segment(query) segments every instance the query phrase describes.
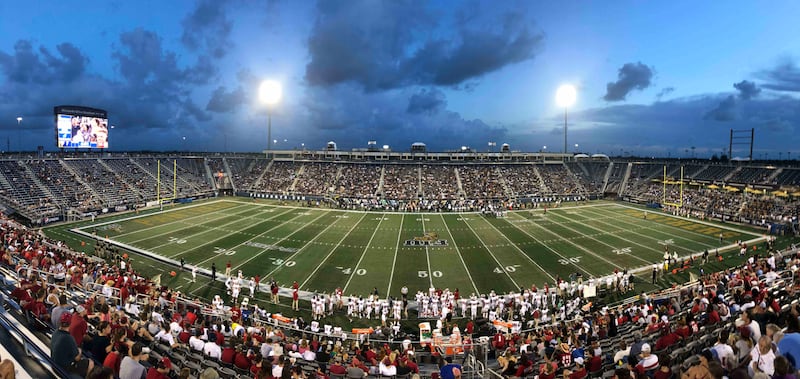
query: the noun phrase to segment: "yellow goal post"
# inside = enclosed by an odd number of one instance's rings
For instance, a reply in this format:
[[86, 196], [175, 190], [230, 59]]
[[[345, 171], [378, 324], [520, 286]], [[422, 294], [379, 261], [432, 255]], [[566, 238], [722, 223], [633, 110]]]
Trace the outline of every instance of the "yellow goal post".
[[[662, 204], [679, 208], [683, 207], [683, 199], [684, 177], [684, 166], [680, 166], [680, 178], [677, 182], [671, 178], [667, 177], [667, 165], [663, 165], [662, 194]], [[679, 185], [679, 198], [677, 202], [667, 202], [667, 184], [672, 185]]]

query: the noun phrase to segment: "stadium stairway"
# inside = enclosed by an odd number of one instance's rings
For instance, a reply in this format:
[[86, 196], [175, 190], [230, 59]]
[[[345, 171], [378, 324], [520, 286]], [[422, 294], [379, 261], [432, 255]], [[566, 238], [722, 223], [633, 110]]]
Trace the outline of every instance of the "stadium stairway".
[[[263, 179], [267, 172], [269, 172], [272, 167], [274, 160], [270, 160], [266, 167], [265, 168], [260, 174], [254, 183], [253, 182], [252, 188], [260, 188], [260, 187], [262, 183]], [[255, 159], [252, 165], [251, 163], [251, 166], [255, 164]]]
[[623, 177], [623, 180], [618, 190], [618, 193], [620, 196], [624, 194], [627, 189], [628, 180], [629, 180], [633, 165], [633, 163], [629, 162], [628, 161], [626, 171]]
[[233, 172], [231, 169], [227, 160], [227, 158], [223, 157], [222, 162], [223, 160], [223, 164], [225, 171], [226, 175], [230, 178], [231, 178], [230, 182], [234, 193], [236, 193], [237, 189], [237, 187], [235, 183], [232, 179], [233, 179]]
[[606, 172], [604, 176], [602, 187], [600, 189], [601, 194], [605, 193], [611, 174], [613, 170], [614, 164], [613, 162], [610, 162], [606, 170]]
[[[82, 177], [71, 167], [65, 163], [63, 159], [59, 159], [58, 162], [66, 171], [70, 173], [75, 181], [81, 184], [84, 188], [89, 190], [95, 198], [99, 199], [105, 203], [106, 203], [106, 199], [99, 194], [95, 189], [95, 188], [90, 185], [84, 181]], [[109, 204], [105, 204], [106, 206]]]
[[216, 186], [213, 173], [211, 171], [210, 166], [207, 161], [207, 157], [203, 157], [203, 166], [205, 170], [205, 174], [207, 181], [207, 182], [210, 186], [216, 190]]

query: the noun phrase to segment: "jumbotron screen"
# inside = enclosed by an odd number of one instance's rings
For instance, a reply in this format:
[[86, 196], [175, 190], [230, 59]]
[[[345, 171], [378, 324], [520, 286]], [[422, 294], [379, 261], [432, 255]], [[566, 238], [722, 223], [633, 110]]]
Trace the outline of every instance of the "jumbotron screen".
[[103, 110], [85, 107], [75, 106], [58, 106], [54, 108], [56, 124], [57, 144], [57, 148], [95, 148], [104, 149], [109, 148], [109, 129], [107, 112]]

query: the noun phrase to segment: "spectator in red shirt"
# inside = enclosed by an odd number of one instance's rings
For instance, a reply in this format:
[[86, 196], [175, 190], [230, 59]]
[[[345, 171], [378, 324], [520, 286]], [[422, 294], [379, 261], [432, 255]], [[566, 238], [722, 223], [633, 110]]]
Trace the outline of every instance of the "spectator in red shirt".
[[602, 357], [599, 355], [595, 355], [590, 352], [587, 352], [587, 360], [588, 358], [587, 366], [587, 370], [590, 372], [597, 372], [601, 370], [603, 362], [602, 361]]
[[691, 330], [687, 325], [685, 319], [681, 318], [678, 322], [678, 326], [675, 332], [684, 339], [688, 337], [692, 334]]
[[584, 365], [584, 359], [579, 357], [574, 359], [576, 366], [576, 370], [569, 372], [568, 377], [570, 379], [582, 379], [587, 377], [587, 371]]
[[169, 378], [168, 374], [172, 367], [170, 359], [164, 356], [157, 364], [156, 366], [150, 367], [147, 373], [146, 379], [167, 379]]
[[655, 346], [655, 350], [658, 351], [662, 350], [679, 342], [683, 338], [675, 332], [670, 332], [667, 330], [656, 342]]
[[333, 364], [329, 367], [329, 371], [331, 374], [340, 375], [345, 375], [347, 370], [345, 369], [347, 368], [342, 365], [341, 358], [337, 356], [334, 360]]
[[75, 311], [72, 315], [72, 318], [70, 323], [69, 332], [79, 347], [82, 346], [84, 337], [85, 337], [88, 329], [88, 324], [84, 317], [86, 316], [86, 309], [82, 305], [78, 305], [75, 309]]
[[230, 342], [226, 342], [222, 351], [220, 361], [227, 364], [233, 364], [236, 353], [236, 351], [232, 346], [231, 348]]
[[377, 355], [372, 346], [368, 345], [367, 348], [368, 349], [364, 352], [364, 356], [367, 361], [372, 365], [376, 367], [378, 363], [376, 359]]
[[506, 344], [506, 339], [504, 334], [498, 331], [493, 337], [492, 342], [492, 346], [497, 350], [505, 350]]
[[234, 365], [238, 368], [245, 370], [249, 369], [251, 365], [250, 359], [247, 356], [243, 350], [243, 346], [239, 345], [236, 349], [236, 353], [234, 359]]

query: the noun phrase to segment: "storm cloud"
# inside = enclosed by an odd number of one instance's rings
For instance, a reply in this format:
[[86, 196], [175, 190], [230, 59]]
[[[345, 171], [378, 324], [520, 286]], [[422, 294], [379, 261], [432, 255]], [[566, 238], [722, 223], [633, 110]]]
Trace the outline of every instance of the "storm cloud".
[[627, 63], [618, 70], [618, 79], [614, 82], [609, 82], [606, 87], [606, 93], [602, 98], [607, 101], [624, 101], [629, 93], [634, 90], [643, 90], [649, 87], [654, 73], [652, 68], [640, 62], [635, 63]]
[[754, 82], [746, 80], [742, 80], [742, 81], [734, 84], [733, 87], [739, 91], [739, 98], [743, 100], [749, 100], [757, 96], [761, 91]]
[[414, 94], [409, 98], [407, 110], [408, 113], [417, 114], [424, 113], [431, 114], [436, 113], [445, 108], [447, 104], [445, 94], [441, 91], [435, 88], [424, 89]]
[[313, 86], [329, 86], [352, 81], [368, 91], [395, 89], [412, 85], [454, 86], [498, 70], [506, 66], [532, 59], [543, 41], [543, 34], [534, 30], [531, 22], [522, 17], [507, 15], [490, 20], [457, 18], [449, 33], [433, 33], [425, 32], [441, 27], [439, 18], [415, 1], [378, 2], [364, 0], [349, 2], [319, 2], [319, 13], [308, 40], [310, 60], [306, 66], [305, 80]]

